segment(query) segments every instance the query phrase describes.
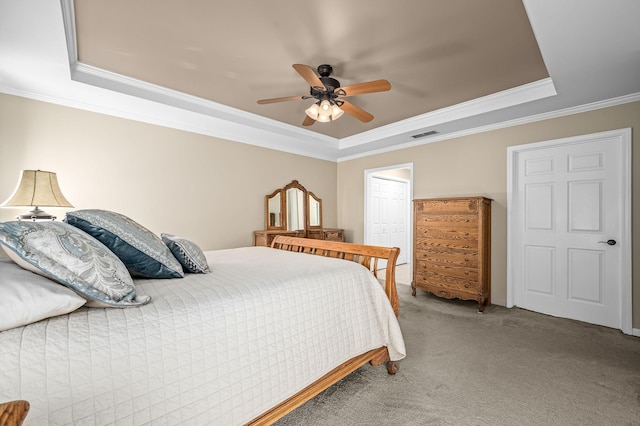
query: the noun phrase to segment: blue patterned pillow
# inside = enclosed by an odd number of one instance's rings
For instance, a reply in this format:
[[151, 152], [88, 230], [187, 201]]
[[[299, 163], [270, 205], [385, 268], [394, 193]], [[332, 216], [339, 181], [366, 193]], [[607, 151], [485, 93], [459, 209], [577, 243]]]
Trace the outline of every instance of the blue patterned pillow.
[[59, 222], [46, 222], [15, 221], [0, 223], [0, 243], [17, 255], [25, 264], [17, 261], [21, 265], [61, 283], [94, 302], [99, 302], [99, 306], [136, 306], [144, 304], [150, 300], [150, 296], [136, 296], [135, 286], [124, 264], [105, 246], [87, 234], [67, 224]]
[[162, 232], [161, 236], [162, 240], [171, 251], [176, 258], [182, 265], [185, 271], [193, 273], [209, 273], [210, 271], [206, 258], [200, 247], [191, 241], [183, 238], [168, 234]]
[[129, 218], [121, 214], [104, 210], [77, 210], [79, 211], [68, 212], [64, 220], [68, 223], [86, 232], [104, 244], [123, 261], [132, 276], [151, 278], [180, 278], [184, 276], [181, 264], [176, 259], [159, 237], [141, 225]]

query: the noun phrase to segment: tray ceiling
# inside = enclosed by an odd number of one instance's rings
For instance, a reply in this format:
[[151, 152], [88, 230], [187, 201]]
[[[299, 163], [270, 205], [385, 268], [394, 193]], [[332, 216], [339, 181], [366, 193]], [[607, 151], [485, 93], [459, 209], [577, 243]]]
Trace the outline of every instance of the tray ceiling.
[[347, 115], [332, 123], [316, 123], [307, 129], [339, 139], [426, 113], [547, 78], [548, 74], [523, 4], [513, 0], [486, 0], [479, 2], [464, 0], [419, 0], [376, 1], [366, 0], [309, 2], [300, 0], [215, 2], [199, 0], [172, 2], [115, 0], [107, 1], [75, 1], [75, 22], [79, 62], [94, 67], [208, 100], [295, 126], [300, 126], [313, 99], [258, 106], [257, 99], [309, 94], [309, 86], [291, 66], [296, 63], [306, 64], [315, 69], [320, 63], [334, 66], [333, 76], [345, 85], [386, 78], [392, 85], [392, 91], [351, 97], [349, 101], [375, 115], [371, 122], [365, 123]]

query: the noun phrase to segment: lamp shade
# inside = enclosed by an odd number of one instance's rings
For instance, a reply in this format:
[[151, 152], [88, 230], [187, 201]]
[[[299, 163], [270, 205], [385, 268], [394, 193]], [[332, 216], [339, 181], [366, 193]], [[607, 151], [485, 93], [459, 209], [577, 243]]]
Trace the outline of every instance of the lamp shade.
[[38, 170], [23, 170], [18, 184], [12, 195], [3, 203], [0, 206], [5, 207], [30, 207], [34, 206], [55, 207], [73, 207], [69, 201], [65, 198], [60, 189], [57, 179], [56, 173]]
[[305, 113], [311, 118], [315, 120], [318, 118], [319, 112], [319, 107], [317, 103], [315, 103], [305, 110]]
[[344, 113], [344, 111], [336, 105], [335, 104], [332, 106], [331, 115], [332, 120], [335, 120], [341, 117]]
[[329, 122], [337, 119], [343, 115], [344, 111], [335, 104], [328, 100], [323, 100], [313, 104], [305, 110], [305, 113], [311, 118], [316, 121], [321, 122]]

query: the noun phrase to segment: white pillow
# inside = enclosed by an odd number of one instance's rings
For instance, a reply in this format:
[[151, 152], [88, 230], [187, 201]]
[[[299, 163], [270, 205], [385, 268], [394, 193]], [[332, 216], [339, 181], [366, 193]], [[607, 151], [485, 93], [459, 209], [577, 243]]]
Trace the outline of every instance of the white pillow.
[[70, 313], [85, 304], [86, 300], [62, 285], [41, 276], [28, 271], [11, 261], [2, 249], [0, 249], [0, 303], [0, 331], [11, 329], [54, 316]]
[[22, 258], [15, 263], [33, 271], [36, 270], [47, 277], [60, 283], [91, 301], [91, 306], [106, 307], [130, 307], [142, 305], [150, 301], [150, 297], [137, 295], [134, 283], [123, 262], [103, 244], [81, 230], [63, 222], [9, 221], [11, 222], [0, 222], [0, 244], [12, 251], [12, 256]]

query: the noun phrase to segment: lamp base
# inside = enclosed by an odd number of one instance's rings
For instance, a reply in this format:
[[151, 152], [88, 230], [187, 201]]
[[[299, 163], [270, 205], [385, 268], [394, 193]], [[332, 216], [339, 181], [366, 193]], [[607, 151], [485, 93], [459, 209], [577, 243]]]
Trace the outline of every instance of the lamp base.
[[51, 215], [44, 211], [40, 209], [36, 206], [35, 208], [28, 213], [20, 215], [15, 218], [20, 221], [23, 220], [34, 220], [32, 221], [41, 220], [49, 220], [54, 221], [56, 218], [56, 216]]

